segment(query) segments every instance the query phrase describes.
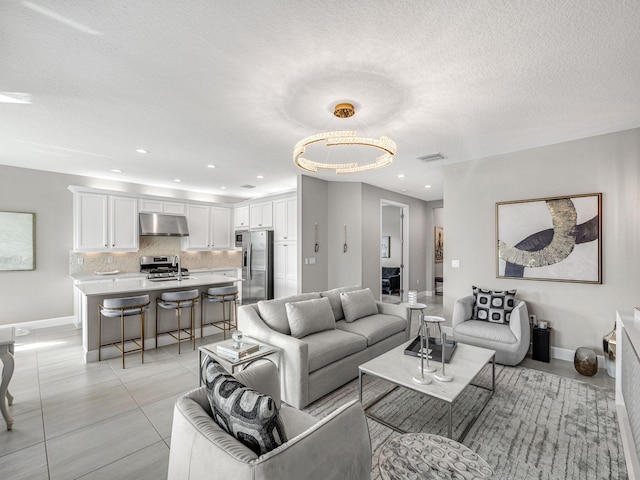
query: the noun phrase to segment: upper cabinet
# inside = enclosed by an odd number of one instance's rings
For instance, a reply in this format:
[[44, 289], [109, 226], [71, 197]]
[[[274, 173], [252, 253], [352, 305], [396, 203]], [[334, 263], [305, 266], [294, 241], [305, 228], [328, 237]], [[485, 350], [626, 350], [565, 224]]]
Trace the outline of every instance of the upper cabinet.
[[273, 227], [273, 202], [269, 201], [250, 205], [250, 229], [270, 228]]
[[249, 230], [249, 206], [242, 206], [234, 208], [234, 224], [235, 230]]
[[186, 204], [182, 203], [142, 198], [138, 200], [138, 206], [139, 212], [160, 213], [180, 215], [186, 215]]
[[110, 195], [86, 192], [75, 192], [74, 197], [74, 250], [81, 252], [116, 251], [138, 251], [138, 210], [137, 199], [132, 197]]
[[204, 205], [187, 204], [186, 209], [186, 213], [189, 231], [189, 236], [182, 239], [182, 249], [186, 251], [193, 250], [227, 249], [231, 247], [231, 209], [223, 207], [216, 207]]
[[273, 201], [273, 213], [274, 241], [295, 241], [297, 238], [297, 200], [295, 196], [290, 198], [281, 199]]

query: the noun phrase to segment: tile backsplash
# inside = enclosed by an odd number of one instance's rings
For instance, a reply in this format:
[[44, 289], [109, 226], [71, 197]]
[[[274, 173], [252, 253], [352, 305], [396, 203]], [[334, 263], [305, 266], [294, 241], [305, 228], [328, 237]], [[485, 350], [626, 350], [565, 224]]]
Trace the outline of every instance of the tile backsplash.
[[[115, 252], [81, 253], [71, 251], [69, 255], [69, 275], [89, 275], [99, 272], [118, 270], [122, 273], [133, 273], [139, 271], [139, 257], [146, 255], [152, 256], [165, 255], [180, 255], [181, 266], [192, 270], [206, 268], [239, 268], [241, 264], [241, 252], [233, 250], [225, 251], [211, 251], [185, 252], [181, 251], [181, 241], [179, 237], [165, 237], [141, 236], [139, 242], [139, 252]], [[82, 259], [82, 265], [78, 264], [78, 259]]]

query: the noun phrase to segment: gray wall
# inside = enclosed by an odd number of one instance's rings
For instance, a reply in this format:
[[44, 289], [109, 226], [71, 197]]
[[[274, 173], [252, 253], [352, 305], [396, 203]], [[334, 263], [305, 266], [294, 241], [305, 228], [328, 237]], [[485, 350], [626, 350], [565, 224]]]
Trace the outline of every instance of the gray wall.
[[[328, 240], [328, 182], [304, 175], [298, 175], [298, 288], [300, 292], [322, 291], [327, 289], [329, 249]], [[314, 252], [315, 240], [315, 223], [318, 223], [318, 234], [319, 252]], [[316, 265], [311, 265], [303, 263], [305, 258], [316, 258]]]
[[[350, 285], [363, 285], [363, 213], [362, 184], [349, 182], [329, 182], [329, 253], [328, 276], [328, 288], [333, 288]], [[347, 229], [347, 251], [344, 253], [344, 232], [345, 224]], [[376, 243], [379, 253], [379, 229], [376, 238]], [[376, 290], [371, 289], [375, 295]], [[376, 258], [380, 258], [378, 253]]]
[[72, 194], [66, 187], [73, 185], [171, 197], [187, 200], [219, 202], [231, 199], [176, 190], [164, 189], [84, 177], [11, 167], [0, 166], [0, 211], [36, 212], [36, 270], [21, 272], [0, 272], [0, 325], [68, 316], [73, 315], [73, 292], [72, 281], [69, 277], [69, 252], [73, 247], [73, 219]]
[[[445, 169], [444, 186], [446, 210], [445, 225], [446, 242], [444, 272], [446, 283], [444, 303], [445, 317], [450, 321], [454, 300], [470, 294], [472, 284], [500, 290], [517, 288], [517, 296], [527, 301], [531, 312], [541, 320], [548, 320], [552, 328], [552, 345], [572, 350], [582, 345], [601, 351], [601, 337], [613, 327], [616, 309], [631, 310], [640, 303], [640, 188], [640, 128], [512, 153], [449, 166]], [[599, 285], [496, 278], [495, 202], [598, 192], [603, 193], [603, 284]], [[461, 269], [450, 268], [452, 259], [460, 259]]]

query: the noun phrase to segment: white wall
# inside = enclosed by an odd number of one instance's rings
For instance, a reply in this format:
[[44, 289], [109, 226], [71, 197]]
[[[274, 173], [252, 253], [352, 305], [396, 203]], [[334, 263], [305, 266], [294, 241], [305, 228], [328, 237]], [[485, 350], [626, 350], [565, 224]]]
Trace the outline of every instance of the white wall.
[[[329, 228], [328, 232], [329, 238], [328, 288], [333, 288], [350, 285], [363, 285], [362, 257], [363, 253], [363, 215], [362, 184], [349, 182], [328, 182]], [[347, 231], [347, 251], [344, 253], [344, 234], [345, 224]], [[379, 229], [375, 236], [378, 252], [377, 257], [379, 260]]]
[[[512, 153], [449, 166], [445, 169], [444, 186], [446, 210], [445, 227], [446, 240], [444, 274], [446, 281], [444, 304], [446, 318], [450, 321], [454, 299], [470, 294], [472, 284], [497, 289], [517, 288], [519, 297], [527, 301], [531, 312], [541, 319], [548, 320], [552, 328], [552, 345], [572, 350], [582, 345], [601, 351], [601, 337], [613, 327], [616, 309], [630, 310], [640, 303], [640, 128], [626, 131]], [[599, 192], [603, 194], [603, 285], [496, 278], [495, 202]], [[452, 259], [460, 259], [461, 269], [450, 268]]]
[[402, 247], [401, 240], [402, 227], [401, 218], [402, 208], [391, 205], [383, 205], [381, 209], [381, 236], [390, 236], [390, 254], [389, 258], [381, 258], [381, 267], [399, 267], [401, 262]]
[[[298, 175], [298, 250], [299, 254], [298, 261], [298, 287], [300, 292], [322, 291], [327, 289], [329, 249], [328, 240], [328, 182], [305, 175]], [[318, 223], [318, 237], [319, 251], [315, 252], [315, 223]], [[316, 265], [304, 264], [304, 258], [316, 258]]]

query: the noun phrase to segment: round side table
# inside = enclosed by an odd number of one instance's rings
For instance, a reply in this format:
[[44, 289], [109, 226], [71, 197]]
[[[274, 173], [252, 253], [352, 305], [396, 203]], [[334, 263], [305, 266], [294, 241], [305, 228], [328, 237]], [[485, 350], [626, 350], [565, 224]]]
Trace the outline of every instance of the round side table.
[[418, 479], [422, 480], [441, 479], [459, 480], [474, 479], [487, 479], [493, 476], [494, 472], [482, 458], [466, 446], [447, 438], [436, 435], [423, 433], [410, 433], [395, 437], [387, 441], [380, 450], [378, 464], [381, 477], [385, 480]]

